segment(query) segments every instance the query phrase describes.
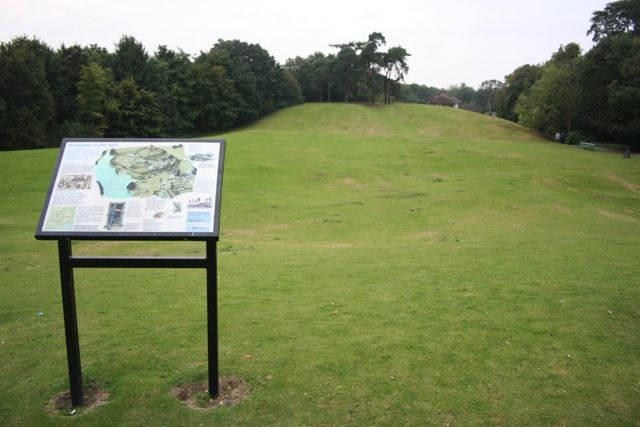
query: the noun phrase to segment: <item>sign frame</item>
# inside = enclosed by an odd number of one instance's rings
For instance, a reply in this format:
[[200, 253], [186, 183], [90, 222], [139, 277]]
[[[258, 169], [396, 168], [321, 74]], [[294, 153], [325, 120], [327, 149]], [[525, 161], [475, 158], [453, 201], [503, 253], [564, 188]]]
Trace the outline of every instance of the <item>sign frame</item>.
[[[65, 238], [80, 240], [184, 240], [203, 241], [211, 239], [219, 240], [219, 231], [221, 196], [226, 140], [213, 138], [205, 139], [171, 138], [64, 138], [58, 155], [35, 236], [38, 240], [54, 240]], [[45, 222], [47, 213], [51, 205], [56, 183], [60, 172], [67, 144], [74, 143], [136, 143], [152, 145], [156, 143], [191, 143], [204, 144], [208, 143], [219, 144], [215, 197], [213, 204], [213, 230], [209, 232], [181, 232], [173, 231], [169, 232], [155, 231], [151, 232], [139, 231], [83, 231], [63, 230], [49, 231], [45, 230]]]
[[[209, 396], [213, 399], [219, 395], [217, 291], [217, 252], [216, 248], [219, 236], [222, 178], [226, 140], [218, 139], [149, 138], [66, 138], [63, 139], [35, 235], [36, 240], [57, 240], [60, 269], [61, 288], [71, 401], [73, 407], [82, 406], [84, 402], [84, 391], [77, 320], [74, 275], [72, 271], [76, 268], [202, 268], [206, 271], [207, 339]], [[70, 142], [135, 143], [149, 144], [156, 143], [215, 143], [219, 144], [215, 194], [211, 204], [214, 209], [212, 220], [212, 232], [144, 232], [43, 230], [48, 210], [51, 204], [60, 173], [66, 146]], [[196, 257], [76, 256], [72, 254], [73, 240], [111, 240], [164, 241], [188, 240], [205, 242], [205, 257]], [[84, 175], [78, 179], [82, 181], [90, 179]], [[197, 171], [191, 171], [195, 177]], [[81, 189], [86, 189], [80, 182]], [[173, 186], [168, 190], [174, 192]], [[181, 176], [178, 172], [174, 176]]]

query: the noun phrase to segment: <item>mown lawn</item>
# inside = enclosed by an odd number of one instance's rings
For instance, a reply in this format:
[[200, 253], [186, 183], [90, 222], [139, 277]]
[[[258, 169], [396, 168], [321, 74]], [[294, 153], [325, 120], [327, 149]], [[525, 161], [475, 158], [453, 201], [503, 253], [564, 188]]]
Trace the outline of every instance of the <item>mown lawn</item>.
[[[462, 111], [415, 105], [377, 106], [309, 104], [282, 111], [251, 127], [228, 134], [219, 253], [220, 374], [244, 377], [251, 389], [249, 399], [236, 406], [206, 412], [189, 410], [169, 394], [174, 384], [206, 377], [206, 320], [204, 272], [196, 270], [80, 270], [75, 273], [82, 360], [86, 381], [95, 380], [112, 394], [107, 405], [75, 417], [50, 416], [44, 409], [49, 399], [68, 387], [56, 244], [33, 238], [57, 150], [0, 152], [0, 269], [0, 425], [479, 425], [637, 425], [640, 414], [640, 158], [623, 159], [621, 154], [585, 151], [544, 141], [509, 122]], [[85, 242], [75, 245], [77, 254], [202, 254], [200, 243]]]

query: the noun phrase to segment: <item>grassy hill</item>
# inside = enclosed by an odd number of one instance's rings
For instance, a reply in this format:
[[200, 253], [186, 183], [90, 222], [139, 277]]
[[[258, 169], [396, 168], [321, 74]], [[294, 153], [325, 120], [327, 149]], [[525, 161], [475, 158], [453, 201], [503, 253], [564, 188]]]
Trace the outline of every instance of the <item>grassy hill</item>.
[[[307, 104], [279, 112], [250, 127], [224, 135], [228, 143], [225, 169], [219, 261], [220, 374], [241, 376], [251, 385], [250, 399], [234, 407], [205, 412], [190, 411], [169, 394], [174, 384], [206, 376], [204, 273], [199, 271], [89, 270], [76, 272], [76, 282], [82, 359], [86, 381], [95, 380], [111, 393], [110, 403], [78, 418], [83, 425], [347, 425], [499, 424], [632, 425], [640, 421], [640, 287], [640, 160], [611, 153], [589, 152], [544, 141], [513, 123], [464, 111], [419, 105], [366, 106], [333, 104]], [[70, 421], [43, 411], [48, 399], [68, 387], [56, 243], [34, 241], [34, 232], [57, 150], [0, 152], [0, 232], [2, 236], [0, 290], [0, 418], [6, 425], [60, 425]], [[204, 252], [198, 243], [78, 243], [78, 254], [191, 254]]]

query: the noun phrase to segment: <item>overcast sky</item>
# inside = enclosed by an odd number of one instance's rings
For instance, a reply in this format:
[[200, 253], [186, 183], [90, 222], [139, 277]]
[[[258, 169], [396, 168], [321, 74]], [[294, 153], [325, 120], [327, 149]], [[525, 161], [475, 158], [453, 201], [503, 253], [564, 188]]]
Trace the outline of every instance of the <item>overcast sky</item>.
[[399, 45], [410, 51], [409, 70], [406, 82], [445, 87], [463, 82], [476, 88], [484, 80], [503, 78], [521, 64], [543, 62], [564, 43], [577, 42], [587, 51], [593, 44], [586, 35], [592, 13], [603, 8], [610, 0], [366, 0], [324, 0], [309, 2], [297, 0], [208, 0], [0, 0], [0, 41], [6, 42], [19, 35], [35, 36], [56, 49], [61, 44], [97, 44], [113, 52], [114, 45], [123, 34], [132, 35], [152, 53], [160, 44], [192, 54], [207, 50], [219, 39], [233, 39], [260, 44], [281, 64], [291, 57], [308, 55], [318, 51], [326, 53], [335, 52], [328, 44], [365, 40], [372, 31], [381, 32], [387, 39], [387, 48]]

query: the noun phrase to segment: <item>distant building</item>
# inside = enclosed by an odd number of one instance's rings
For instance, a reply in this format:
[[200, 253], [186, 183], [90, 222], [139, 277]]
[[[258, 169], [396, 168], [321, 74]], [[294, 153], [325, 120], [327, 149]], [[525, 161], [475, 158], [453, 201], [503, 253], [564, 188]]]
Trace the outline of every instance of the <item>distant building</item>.
[[445, 93], [441, 93], [430, 98], [427, 102], [427, 104], [434, 105], [450, 107], [458, 109], [463, 102], [454, 97], [450, 96]]

